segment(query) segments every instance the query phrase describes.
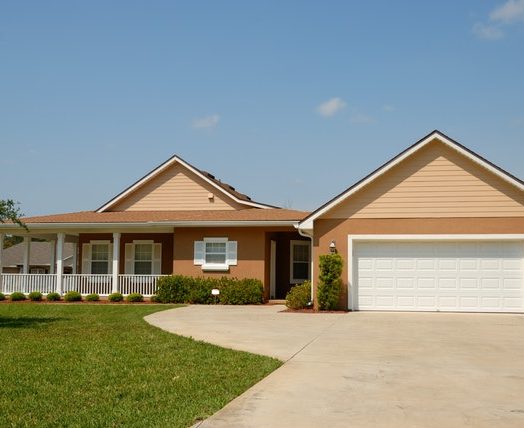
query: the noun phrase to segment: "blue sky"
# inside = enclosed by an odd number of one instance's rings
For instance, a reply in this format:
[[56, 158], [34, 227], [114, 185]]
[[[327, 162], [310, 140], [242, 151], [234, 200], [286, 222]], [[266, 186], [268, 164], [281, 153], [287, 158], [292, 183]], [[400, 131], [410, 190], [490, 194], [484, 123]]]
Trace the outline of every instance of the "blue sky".
[[4, 1], [0, 5], [0, 197], [17, 199], [27, 215], [94, 209], [176, 152], [195, 166], [208, 170], [259, 201], [300, 209], [315, 208], [435, 128], [522, 178], [524, 171], [524, 0], [398, 1], [263, 1], [142, 1]]

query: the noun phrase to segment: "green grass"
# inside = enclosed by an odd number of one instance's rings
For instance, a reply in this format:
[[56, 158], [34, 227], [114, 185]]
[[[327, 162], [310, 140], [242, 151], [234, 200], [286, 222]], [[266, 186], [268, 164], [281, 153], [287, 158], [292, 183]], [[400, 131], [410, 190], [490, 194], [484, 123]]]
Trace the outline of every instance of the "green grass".
[[280, 362], [271, 358], [229, 350], [167, 333], [147, 324], [142, 318], [148, 314], [176, 306], [133, 305], [1, 304], [0, 309], [0, 426], [79, 427], [186, 427], [212, 414], [279, 366]]

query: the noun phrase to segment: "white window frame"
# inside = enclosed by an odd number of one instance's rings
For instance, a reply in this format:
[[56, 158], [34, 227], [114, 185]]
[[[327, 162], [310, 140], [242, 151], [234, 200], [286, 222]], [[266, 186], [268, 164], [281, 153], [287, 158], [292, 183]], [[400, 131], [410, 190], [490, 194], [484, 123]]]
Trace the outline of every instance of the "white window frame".
[[[311, 248], [310, 241], [302, 240], [291, 240], [290, 243], [290, 284], [299, 284], [311, 279]], [[308, 258], [307, 262], [300, 262], [301, 263], [306, 263], [308, 267], [308, 275], [307, 273], [308, 279], [298, 279], [293, 277], [293, 264], [300, 261], [295, 262], [293, 258], [294, 254], [294, 246], [306, 246], [308, 249]]]
[[89, 263], [90, 267], [90, 271], [92, 274], [93, 268], [92, 270], [93, 262], [103, 262], [103, 260], [93, 260], [93, 255], [92, 248], [93, 250], [93, 245], [105, 245], [107, 248], [108, 253], [107, 268], [107, 273], [105, 274], [95, 274], [98, 275], [106, 275], [111, 274], [112, 269], [112, 261], [111, 246], [110, 248], [111, 242], [108, 240], [91, 240], [89, 243], [91, 246]]
[[[140, 262], [146, 262], [145, 260], [141, 261], [136, 259], [136, 246], [139, 245], [143, 245], [145, 244], [150, 246], [151, 250], [150, 271], [151, 273], [148, 275], [152, 275], [154, 270], [154, 265], [153, 267], [154, 259], [154, 240], [133, 240], [133, 244], [134, 248], [133, 253], [133, 270], [135, 275], [136, 273], [136, 265], [137, 261]], [[139, 275], [147, 275], [145, 274], [136, 274]]]
[[[238, 245], [237, 241], [230, 240], [226, 237], [206, 237], [201, 241], [195, 241], [195, 246], [194, 265], [200, 265], [203, 271], [213, 271], [224, 272], [229, 270], [231, 266], [237, 265], [237, 259]], [[225, 243], [225, 263], [210, 263], [206, 262], [207, 255], [206, 250], [206, 243]]]

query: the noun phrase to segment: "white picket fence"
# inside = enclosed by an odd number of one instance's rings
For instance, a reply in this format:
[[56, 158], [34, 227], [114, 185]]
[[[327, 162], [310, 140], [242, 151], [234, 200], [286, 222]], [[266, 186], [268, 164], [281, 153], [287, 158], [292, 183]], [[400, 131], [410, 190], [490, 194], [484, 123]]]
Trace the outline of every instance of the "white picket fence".
[[[39, 291], [43, 293], [47, 293], [56, 291], [57, 287], [56, 275], [46, 274], [0, 274], [0, 292], [7, 294], [17, 291], [25, 293], [29, 293], [33, 291]], [[77, 291], [84, 295], [96, 293], [102, 296], [106, 296], [112, 293], [113, 287], [113, 279], [111, 274], [64, 274], [62, 277], [62, 289], [63, 293], [70, 291]], [[157, 279], [164, 275], [137, 275], [119, 274], [117, 291], [125, 295], [132, 293], [140, 293], [145, 296], [150, 296], [155, 294], [157, 286]]]

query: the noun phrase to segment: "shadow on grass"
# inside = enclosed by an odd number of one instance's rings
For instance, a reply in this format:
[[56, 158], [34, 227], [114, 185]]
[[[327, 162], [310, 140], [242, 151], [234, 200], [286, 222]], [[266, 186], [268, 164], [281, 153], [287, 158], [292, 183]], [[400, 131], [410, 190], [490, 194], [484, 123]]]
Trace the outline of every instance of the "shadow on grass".
[[59, 317], [10, 317], [0, 316], [0, 328], [28, 328], [37, 326], [50, 324], [58, 321], [67, 320], [67, 318]]

